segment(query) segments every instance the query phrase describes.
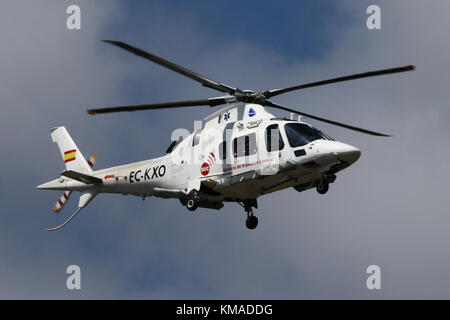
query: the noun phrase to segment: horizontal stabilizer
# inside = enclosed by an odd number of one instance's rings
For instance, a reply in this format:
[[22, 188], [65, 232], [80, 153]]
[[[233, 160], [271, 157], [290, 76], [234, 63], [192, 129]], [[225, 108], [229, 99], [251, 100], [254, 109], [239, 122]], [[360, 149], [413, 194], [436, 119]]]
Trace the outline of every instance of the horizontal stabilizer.
[[92, 176], [78, 172], [71, 170], [66, 170], [68, 171], [64, 171], [59, 175], [63, 176], [79, 181], [86, 184], [98, 184], [102, 183], [102, 179]]

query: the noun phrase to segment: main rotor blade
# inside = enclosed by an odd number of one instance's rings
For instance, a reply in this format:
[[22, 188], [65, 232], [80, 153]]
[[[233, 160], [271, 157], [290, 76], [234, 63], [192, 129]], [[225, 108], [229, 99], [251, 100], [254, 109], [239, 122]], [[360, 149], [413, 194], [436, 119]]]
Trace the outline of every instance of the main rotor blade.
[[352, 80], [382, 75], [402, 72], [411, 71], [415, 69], [415, 65], [409, 65], [401, 67], [373, 71], [351, 75], [336, 78], [327, 80], [310, 83], [300, 85], [281, 89], [270, 90], [264, 93], [265, 97], [269, 98], [292, 91], [299, 90], [307, 88], [320, 86], [334, 83]]
[[335, 121], [319, 117], [309, 114], [292, 109], [273, 103], [269, 101], [266, 101], [264, 105], [268, 106], [286, 111], [290, 112], [307, 117], [313, 119], [331, 124], [360, 132], [372, 135], [390, 137], [391, 135], [376, 132], [361, 128], [349, 125]]
[[103, 42], [116, 46], [158, 64], [192, 79], [200, 83], [204, 86], [217, 90], [221, 92], [225, 92], [231, 94], [235, 93], [237, 89], [215, 81], [208, 78], [185, 68], [162, 58], [122, 42], [118, 41], [107, 40], [103, 40]]
[[92, 115], [105, 113], [138, 111], [143, 110], [157, 109], [172, 108], [183, 107], [206, 106], [215, 106], [227, 103], [233, 97], [220, 97], [216, 98], [207, 99], [199, 100], [192, 100], [169, 102], [151, 104], [133, 105], [125, 106], [107, 107], [95, 109], [88, 109], [87, 112]]

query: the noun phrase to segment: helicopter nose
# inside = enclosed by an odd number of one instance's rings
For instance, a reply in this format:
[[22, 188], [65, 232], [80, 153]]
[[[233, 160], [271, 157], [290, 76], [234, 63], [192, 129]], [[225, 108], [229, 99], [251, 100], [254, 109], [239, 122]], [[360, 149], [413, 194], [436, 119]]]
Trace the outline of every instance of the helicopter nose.
[[359, 149], [353, 146], [343, 143], [339, 143], [339, 146], [336, 147], [336, 153], [338, 158], [350, 164], [354, 163], [355, 162], [360, 158], [361, 152]]

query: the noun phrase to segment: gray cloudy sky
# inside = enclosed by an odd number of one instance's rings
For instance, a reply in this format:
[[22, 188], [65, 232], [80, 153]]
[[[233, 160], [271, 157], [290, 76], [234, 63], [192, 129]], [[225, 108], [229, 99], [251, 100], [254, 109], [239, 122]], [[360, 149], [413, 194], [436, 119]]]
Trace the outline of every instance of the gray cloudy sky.
[[[449, 119], [450, 2], [446, 1], [342, 1], [304, 2], [224, 4], [159, 1], [134, 2], [116, 1], [75, 1], [82, 9], [82, 30], [66, 30], [66, 7], [74, 1], [10, 1], [2, 1], [0, 13], [1, 54], [0, 59], [0, 139], [3, 173], [0, 178], [0, 298], [156, 298], [284, 298], [295, 299], [450, 298], [450, 240], [448, 142], [450, 138]], [[147, 199], [100, 194], [67, 229], [47, 234], [45, 227], [58, 225], [75, 209], [77, 201], [73, 198], [59, 217], [51, 209], [60, 193], [35, 190], [35, 186], [56, 177], [63, 167], [56, 145], [50, 141], [50, 128], [64, 124], [85, 155], [98, 153], [97, 169], [161, 155], [169, 143], [173, 128], [193, 129], [193, 121], [201, 119], [211, 110], [192, 109], [123, 114], [89, 117], [85, 111], [88, 107], [210, 97], [216, 93], [176, 74], [99, 42], [103, 39], [122, 40], [148, 50], [225, 83], [251, 89], [269, 89], [375, 69], [411, 64], [418, 66], [414, 72], [311, 89], [279, 97], [276, 102], [341, 121], [395, 135], [389, 139], [369, 136], [311, 121], [333, 137], [361, 148], [361, 160], [341, 174], [324, 197], [313, 190], [301, 193], [287, 190], [258, 199], [260, 224], [255, 231], [245, 230], [243, 209], [231, 203], [218, 212], [201, 209], [192, 215], [175, 200]], [[72, 263], [82, 267], [82, 291], [67, 291], [65, 268]], [[367, 5], [379, 4], [382, 14], [382, 30], [370, 32], [365, 25]], [[372, 264], [381, 266], [382, 290], [367, 290], [365, 269]], [[238, 5], [242, 10], [229, 11]]]

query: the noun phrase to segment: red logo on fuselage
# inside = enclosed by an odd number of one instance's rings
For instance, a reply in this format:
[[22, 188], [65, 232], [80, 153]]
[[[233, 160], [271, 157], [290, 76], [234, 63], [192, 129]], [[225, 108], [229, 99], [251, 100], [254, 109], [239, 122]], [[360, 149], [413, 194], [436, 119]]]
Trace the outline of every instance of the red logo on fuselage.
[[206, 162], [202, 164], [200, 171], [203, 176], [204, 176], [208, 175], [210, 170], [210, 165]]

